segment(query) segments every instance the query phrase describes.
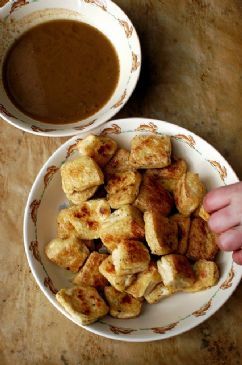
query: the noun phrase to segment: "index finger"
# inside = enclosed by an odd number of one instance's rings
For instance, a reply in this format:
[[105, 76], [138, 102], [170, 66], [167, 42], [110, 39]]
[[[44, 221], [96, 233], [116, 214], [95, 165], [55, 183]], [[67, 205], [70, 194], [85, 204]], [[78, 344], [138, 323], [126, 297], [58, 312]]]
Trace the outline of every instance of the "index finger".
[[225, 207], [229, 204], [231, 200], [231, 196], [234, 190], [231, 184], [231, 186], [220, 187], [213, 190], [206, 194], [206, 195], [203, 202], [204, 207], [207, 212], [210, 213]]

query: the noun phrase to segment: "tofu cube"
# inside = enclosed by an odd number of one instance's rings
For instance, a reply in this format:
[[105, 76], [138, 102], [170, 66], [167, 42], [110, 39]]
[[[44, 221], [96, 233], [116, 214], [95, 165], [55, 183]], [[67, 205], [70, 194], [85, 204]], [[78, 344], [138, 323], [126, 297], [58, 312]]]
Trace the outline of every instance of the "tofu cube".
[[74, 227], [70, 222], [70, 218], [73, 212], [75, 211], [76, 207], [69, 207], [71, 208], [62, 209], [59, 213], [57, 217], [57, 236], [62, 239], [64, 239], [68, 238], [72, 236], [77, 236], [78, 238], [78, 234], [76, 231]]
[[174, 194], [176, 206], [178, 210], [182, 215], [187, 216], [191, 215], [198, 207], [202, 202], [204, 196], [206, 192], [205, 186], [204, 186], [199, 177], [199, 175], [191, 172], [188, 172], [182, 176], [178, 182]]
[[118, 150], [111, 160], [108, 163], [105, 168], [105, 172], [107, 175], [119, 172], [131, 171], [135, 169], [131, 167], [129, 161], [130, 152], [126, 150], [121, 148], [122, 149], [118, 149]]
[[80, 267], [82, 266], [89, 254], [89, 250], [83, 242], [75, 237], [71, 237], [63, 240], [58, 238], [52, 240], [46, 245], [45, 250], [46, 256], [53, 262], [59, 266], [68, 270], [75, 273], [79, 271]]
[[125, 205], [120, 208], [112, 213], [107, 220], [103, 223], [101, 228], [100, 237], [103, 243], [111, 253], [116, 247], [118, 242], [124, 239], [141, 239], [145, 237], [144, 230], [144, 223], [142, 215], [140, 211], [136, 208], [130, 205]]
[[152, 254], [159, 255], [163, 255], [174, 252], [178, 246], [178, 228], [177, 223], [168, 218], [154, 212], [144, 212], [145, 230], [145, 237], [148, 244], [150, 248]]
[[104, 290], [105, 296], [110, 308], [110, 315], [115, 318], [125, 319], [132, 318], [139, 316], [142, 308], [142, 302], [134, 298], [130, 295], [126, 293], [121, 293], [111, 286], [107, 286]]
[[159, 283], [151, 292], [145, 295], [145, 300], [150, 304], [154, 304], [167, 297], [171, 296], [175, 291], [174, 289], [164, 286], [164, 284], [163, 283]]
[[156, 211], [160, 213], [165, 216], [169, 215], [174, 205], [174, 201], [170, 193], [166, 190], [164, 188], [159, 180], [155, 176], [151, 176], [147, 173], [144, 173], [143, 181], [141, 185], [139, 194], [134, 204], [137, 208], [143, 212], [148, 211]]
[[79, 192], [103, 184], [104, 180], [103, 174], [100, 168], [97, 164], [91, 157], [87, 156], [81, 156], [76, 159], [66, 162], [62, 165], [61, 170], [62, 185], [63, 191], [67, 194], [71, 194], [75, 192]]
[[177, 290], [181, 290], [185, 288], [190, 287], [195, 281], [195, 275], [191, 265], [186, 257], [181, 255], [175, 254], [171, 254], [162, 257], [157, 263], [159, 272], [161, 276], [163, 282], [165, 286]]
[[115, 271], [120, 275], [129, 275], [138, 273], [147, 269], [150, 261], [150, 257], [148, 249], [144, 245], [144, 244], [138, 241], [132, 240], [124, 240], [126, 241], [121, 241], [113, 251], [112, 256], [113, 263], [115, 267]]
[[178, 229], [178, 246], [176, 252], [177, 253], [184, 255], [187, 251], [189, 235], [190, 227], [190, 218], [188, 217], [183, 216], [180, 214], [174, 214], [170, 219], [175, 222], [177, 223]]
[[159, 273], [157, 268], [157, 264], [153, 262], [152, 261], [149, 265], [148, 269], [143, 271], [143, 272], [138, 273], [136, 279], [131, 285], [131, 286], [126, 289], [126, 292], [130, 294], [134, 297], [136, 298], [140, 298], [144, 296], [149, 294], [155, 287], [157, 284], [161, 282], [161, 277]]
[[92, 252], [86, 261], [84, 265], [80, 271], [75, 277], [73, 281], [75, 285], [86, 286], [90, 286], [98, 288], [101, 288], [106, 286], [108, 282], [106, 278], [100, 273], [99, 268], [100, 264], [108, 257], [108, 255], [99, 253], [97, 252]]
[[83, 202], [87, 201], [89, 199], [94, 195], [97, 190], [98, 187], [96, 185], [95, 187], [89, 188], [85, 190], [78, 192], [80, 191], [75, 191], [71, 193], [66, 193], [66, 196], [68, 200], [72, 203], [77, 205], [82, 203]]
[[171, 161], [171, 140], [169, 136], [147, 135], [143, 135], [139, 136], [136, 136], [132, 139], [131, 144], [131, 151], [129, 161], [132, 167], [139, 169], [161, 168], [170, 165]]
[[70, 315], [82, 325], [87, 325], [93, 323], [99, 319], [105, 316], [109, 312], [109, 308], [96, 289], [92, 287], [83, 287], [80, 286], [67, 289], [61, 289], [56, 295], [57, 300]]
[[194, 273], [195, 271], [196, 280], [192, 286], [185, 289], [185, 291], [190, 292], [195, 292], [203, 290], [213, 286], [216, 285], [219, 279], [219, 270], [217, 264], [212, 261], [200, 260], [196, 262], [195, 263], [193, 267]]
[[150, 175], [156, 176], [159, 180], [164, 188], [169, 191], [173, 193], [176, 188], [178, 182], [181, 177], [186, 173], [187, 169], [187, 165], [185, 161], [181, 159], [178, 159], [174, 161], [170, 165], [164, 168], [158, 169], [151, 169], [146, 172]]
[[135, 275], [118, 275], [113, 264], [112, 257], [110, 254], [100, 265], [99, 268], [100, 273], [105, 277], [114, 288], [121, 292], [123, 292], [126, 288], [130, 286], [135, 279]]
[[95, 200], [91, 200], [83, 203], [73, 208], [70, 215], [70, 223], [72, 224], [80, 238], [88, 240], [100, 238], [100, 232], [102, 224], [110, 215], [110, 207], [108, 203], [105, 199], [97, 199]]
[[188, 248], [187, 253], [187, 257], [195, 261], [202, 259], [207, 260], [214, 260], [215, 257], [219, 249], [216, 242], [216, 235], [210, 231], [207, 222], [201, 218], [195, 217], [191, 222], [191, 226], [190, 230]]
[[94, 159], [94, 160], [100, 167], [104, 167], [112, 157], [116, 151], [117, 149], [117, 144], [114, 140], [109, 137], [105, 136], [101, 136], [89, 135], [84, 139], [78, 142], [77, 146], [78, 152], [82, 155], [88, 156]]
[[128, 171], [124, 172], [116, 173], [111, 175], [106, 186], [106, 190], [108, 194], [107, 197], [109, 203], [112, 209], [117, 209], [124, 205], [132, 204], [136, 198], [139, 192], [139, 188], [141, 181], [141, 174], [137, 172]]

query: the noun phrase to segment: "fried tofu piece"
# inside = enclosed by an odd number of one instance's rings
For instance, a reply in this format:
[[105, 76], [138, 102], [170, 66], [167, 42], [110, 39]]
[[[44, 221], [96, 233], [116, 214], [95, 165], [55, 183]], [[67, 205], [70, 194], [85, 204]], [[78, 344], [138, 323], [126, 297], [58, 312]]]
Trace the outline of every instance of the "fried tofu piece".
[[132, 240], [124, 240], [119, 243], [112, 253], [112, 257], [113, 263], [115, 267], [115, 271], [120, 275], [126, 275], [135, 274], [143, 271], [147, 269], [150, 261], [150, 257], [148, 249], [144, 245], [144, 244], [138, 241]]
[[79, 271], [80, 267], [82, 266], [89, 254], [89, 250], [83, 242], [75, 237], [71, 237], [63, 240], [58, 238], [52, 240], [46, 245], [45, 250], [46, 256], [53, 262], [59, 266], [68, 270], [75, 273]]
[[135, 169], [131, 167], [129, 161], [130, 152], [122, 148], [120, 148], [116, 153], [113, 158], [109, 161], [105, 168], [105, 173], [109, 175], [115, 173], [120, 172], [131, 171]]
[[142, 178], [140, 173], [131, 171], [126, 171], [128, 172], [124, 172], [116, 173], [111, 175], [106, 186], [106, 190], [108, 193], [107, 198], [110, 205], [112, 209], [117, 209], [124, 205], [132, 204], [136, 198], [139, 192], [139, 188]]
[[175, 254], [172, 254], [161, 257], [161, 259], [157, 261], [158, 269], [162, 279], [163, 284], [167, 287], [172, 288], [176, 290], [181, 290], [185, 288], [190, 287], [195, 281], [195, 274], [191, 265], [186, 257], [182, 255]]
[[135, 279], [135, 275], [118, 275], [113, 264], [112, 257], [110, 254], [100, 265], [99, 268], [100, 273], [106, 278], [113, 287], [119, 291], [123, 292], [126, 288], [130, 286]]
[[177, 159], [171, 163], [171, 165], [161, 169], [153, 169], [147, 170], [147, 174], [152, 175], [157, 177], [161, 183], [164, 188], [169, 191], [173, 193], [176, 188], [177, 184], [180, 178], [186, 173], [187, 169], [187, 165], [185, 161], [181, 159]]
[[87, 325], [93, 323], [99, 319], [105, 316], [109, 312], [109, 308], [98, 292], [94, 287], [83, 287], [80, 286], [67, 289], [61, 289], [56, 295], [57, 300], [70, 315], [82, 325]]
[[99, 253], [97, 252], [92, 252], [86, 261], [84, 265], [80, 271], [75, 277], [73, 281], [75, 285], [88, 286], [92, 286], [97, 288], [101, 288], [106, 286], [108, 282], [106, 278], [100, 273], [99, 268], [100, 264], [108, 257], [108, 255]]
[[152, 261], [149, 265], [148, 269], [140, 273], [138, 273], [136, 278], [134, 282], [131, 286], [126, 289], [126, 292], [132, 295], [132, 296], [136, 298], [140, 298], [147, 295], [154, 289], [157, 284], [161, 282], [161, 277], [159, 273], [157, 268], [157, 264], [153, 262]]
[[100, 232], [102, 224], [110, 215], [110, 207], [108, 203], [105, 199], [98, 199], [94, 200], [90, 200], [72, 208], [70, 215], [70, 222], [76, 230], [79, 237], [87, 240], [96, 239], [100, 237]]
[[78, 235], [74, 227], [70, 222], [70, 218], [71, 214], [75, 211], [76, 207], [71, 207], [63, 209], [59, 212], [59, 213], [57, 217], [57, 236], [62, 239], [64, 239], [68, 238], [72, 236], [77, 236], [78, 238]]
[[78, 152], [82, 155], [88, 156], [94, 159], [94, 160], [100, 167], [104, 167], [112, 157], [116, 151], [117, 149], [117, 144], [114, 140], [107, 136], [97, 136], [90, 134], [84, 139], [78, 142], [77, 146]]
[[187, 257], [195, 261], [202, 259], [207, 260], [214, 260], [215, 257], [219, 249], [216, 242], [216, 235], [210, 231], [207, 222], [201, 218], [197, 217], [192, 220], [191, 224], [187, 254], [186, 253]]
[[126, 293], [121, 293], [111, 286], [107, 286], [104, 290], [105, 296], [110, 308], [110, 315], [115, 318], [125, 319], [132, 318], [139, 316], [140, 313], [142, 308], [142, 302], [134, 298], [130, 295]]
[[131, 166], [138, 169], [162, 168], [170, 165], [171, 161], [171, 140], [169, 136], [147, 135], [143, 135], [139, 136], [136, 136], [132, 139], [131, 144], [131, 151], [129, 161]]
[[195, 211], [202, 202], [204, 196], [206, 192], [205, 185], [200, 181], [199, 175], [191, 172], [188, 172], [182, 176], [178, 182], [174, 194], [176, 206], [179, 212], [184, 216], [188, 216]]
[[164, 286], [164, 284], [162, 282], [157, 285], [156, 286], [150, 293], [146, 294], [145, 295], [145, 300], [150, 304], [154, 304], [167, 297], [171, 296], [177, 290]]
[[82, 203], [83, 202], [87, 201], [89, 199], [94, 195], [97, 190], [98, 187], [96, 186], [79, 192], [76, 191], [72, 193], [66, 193], [66, 196], [68, 200], [72, 203], [77, 205]]
[[196, 261], [193, 267], [194, 273], [195, 271], [196, 280], [192, 286], [185, 289], [185, 291], [190, 292], [195, 292], [203, 290], [211, 287], [217, 284], [217, 283], [219, 279], [219, 271], [218, 267], [216, 263], [212, 261], [202, 260]]
[[95, 187], [101, 185], [104, 181], [104, 177], [102, 172], [100, 168], [97, 164], [91, 157], [87, 156], [80, 156], [74, 160], [68, 161], [63, 164], [61, 168], [62, 187], [64, 192], [67, 194], [71, 194], [75, 192], [80, 192], [90, 188]]
[[143, 212], [148, 211], [156, 211], [160, 213], [165, 216], [169, 215], [174, 205], [174, 201], [170, 193], [166, 190], [164, 188], [159, 180], [154, 176], [144, 173], [143, 181], [140, 188], [140, 192], [134, 204], [137, 208]]
[[206, 211], [203, 205], [202, 205], [198, 207], [194, 213], [194, 214], [196, 217], [200, 217], [201, 218], [207, 222], [208, 222], [209, 218], [210, 218], [210, 214]]
[[178, 227], [176, 222], [155, 212], [144, 212], [145, 230], [145, 237], [148, 244], [150, 248], [152, 254], [159, 255], [163, 255], [174, 252], [177, 248], [178, 244]]
[[145, 237], [144, 228], [144, 223], [143, 218], [141, 213], [138, 209], [134, 207], [129, 205], [125, 205], [120, 208], [112, 213], [107, 220], [103, 223], [101, 228], [100, 237], [103, 243], [111, 253], [116, 247], [118, 242], [124, 239], [141, 239]]
[[188, 217], [183, 216], [180, 214], [176, 214], [169, 218], [173, 221], [177, 223], [178, 229], [178, 246], [176, 252], [177, 253], [185, 255], [187, 250], [188, 245], [188, 241], [190, 228], [190, 218]]

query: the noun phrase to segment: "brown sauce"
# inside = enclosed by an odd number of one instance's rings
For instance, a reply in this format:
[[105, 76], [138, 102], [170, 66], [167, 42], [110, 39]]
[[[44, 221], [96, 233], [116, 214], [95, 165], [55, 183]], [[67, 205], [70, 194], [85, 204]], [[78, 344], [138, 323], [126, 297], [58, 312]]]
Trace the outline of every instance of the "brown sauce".
[[57, 20], [41, 24], [32, 28], [17, 39], [10, 49], [6, 57], [3, 68], [3, 80], [5, 89], [10, 99], [17, 108], [32, 118], [47, 123], [60, 124], [73, 123], [84, 119], [94, 114], [104, 106], [111, 97], [117, 85], [119, 77], [119, 62], [117, 54], [111, 42], [97, 29], [84, 23], [70, 20]]

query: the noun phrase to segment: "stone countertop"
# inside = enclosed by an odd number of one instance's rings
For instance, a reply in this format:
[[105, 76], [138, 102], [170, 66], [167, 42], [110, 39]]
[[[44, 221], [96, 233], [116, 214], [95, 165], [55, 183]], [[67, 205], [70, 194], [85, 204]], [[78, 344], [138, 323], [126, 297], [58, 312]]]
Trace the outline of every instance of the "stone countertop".
[[[0, 120], [0, 176], [1, 220], [0, 329], [0, 365], [7, 365], [95, 365], [124, 364], [181, 365], [185, 364], [238, 365], [242, 364], [242, 313], [241, 309], [242, 297], [242, 286], [240, 285], [228, 302], [211, 318], [196, 328], [184, 334], [167, 340], [144, 344], [136, 344], [112, 341], [92, 334], [80, 328], [61, 315], [48, 301], [37, 286], [27, 264], [23, 246], [22, 230], [23, 212], [29, 190], [38, 171], [46, 160], [65, 139], [33, 136], [16, 129]], [[138, 86], [130, 100], [117, 117], [143, 116], [166, 120], [188, 128], [201, 136], [216, 147], [229, 161], [241, 179], [242, 177], [241, 151], [242, 125], [242, 3], [237, 0], [119, 0], [115, 2], [121, 6], [135, 24], [141, 41], [143, 56], [143, 68]]]

